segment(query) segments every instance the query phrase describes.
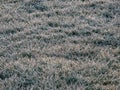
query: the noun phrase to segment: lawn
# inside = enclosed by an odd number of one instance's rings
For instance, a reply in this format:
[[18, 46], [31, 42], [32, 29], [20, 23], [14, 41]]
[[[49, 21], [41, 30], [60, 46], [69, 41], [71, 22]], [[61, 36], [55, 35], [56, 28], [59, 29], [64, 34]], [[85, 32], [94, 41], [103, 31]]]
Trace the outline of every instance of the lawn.
[[120, 88], [120, 0], [0, 0], [0, 90], [119, 90]]

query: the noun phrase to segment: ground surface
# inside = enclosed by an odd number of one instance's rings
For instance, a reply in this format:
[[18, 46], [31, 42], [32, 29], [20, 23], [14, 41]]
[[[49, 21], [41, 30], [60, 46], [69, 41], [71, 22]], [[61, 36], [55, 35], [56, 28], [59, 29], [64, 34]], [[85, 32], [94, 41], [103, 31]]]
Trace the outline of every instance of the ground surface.
[[120, 90], [120, 0], [0, 0], [0, 90]]

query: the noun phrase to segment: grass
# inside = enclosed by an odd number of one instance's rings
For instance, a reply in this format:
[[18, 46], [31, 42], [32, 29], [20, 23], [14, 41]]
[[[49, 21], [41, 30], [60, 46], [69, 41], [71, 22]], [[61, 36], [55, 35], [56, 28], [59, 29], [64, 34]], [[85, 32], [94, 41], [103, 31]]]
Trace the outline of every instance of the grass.
[[120, 13], [120, 5], [119, 0], [1, 0], [0, 3], [0, 90], [119, 90], [120, 86], [120, 19], [119, 21]]

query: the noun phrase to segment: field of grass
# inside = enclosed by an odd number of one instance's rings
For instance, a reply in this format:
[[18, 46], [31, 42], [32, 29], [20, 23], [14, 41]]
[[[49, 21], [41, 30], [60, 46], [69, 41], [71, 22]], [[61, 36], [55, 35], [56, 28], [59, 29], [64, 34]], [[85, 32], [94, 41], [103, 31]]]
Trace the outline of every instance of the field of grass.
[[120, 90], [120, 0], [0, 0], [0, 90]]

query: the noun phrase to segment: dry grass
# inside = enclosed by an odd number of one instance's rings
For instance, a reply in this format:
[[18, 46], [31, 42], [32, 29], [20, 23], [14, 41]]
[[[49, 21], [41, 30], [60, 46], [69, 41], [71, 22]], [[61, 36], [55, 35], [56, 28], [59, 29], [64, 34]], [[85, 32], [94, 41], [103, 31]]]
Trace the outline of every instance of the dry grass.
[[0, 0], [0, 90], [119, 90], [120, 86], [120, 4], [119, 0]]

